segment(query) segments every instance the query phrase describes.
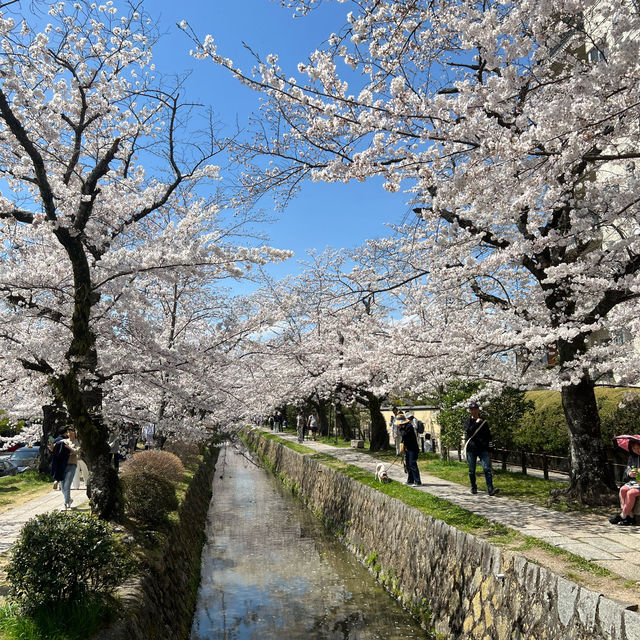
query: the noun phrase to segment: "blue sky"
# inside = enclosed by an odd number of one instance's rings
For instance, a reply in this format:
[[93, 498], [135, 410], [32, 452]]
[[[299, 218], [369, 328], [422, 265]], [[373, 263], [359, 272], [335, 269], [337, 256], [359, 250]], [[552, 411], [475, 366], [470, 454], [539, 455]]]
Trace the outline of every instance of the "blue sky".
[[[258, 95], [240, 84], [227, 72], [206, 61], [198, 61], [188, 56], [192, 43], [175, 25], [185, 19], [200, 36], [210, 33], [218, 44], [218, 52], [247, 71], [253, 66], [251, 56], [243, 48], [243, 41], [264, 58], [269, 53], [278, 53], [282, 67], [295, 73], [296, 65], [344, 23], [349, 3], [324, 2], [307, 17], [293, 19], [291, 10], [281, 7], [279, 2], [267, 0], [182, 0], [178, 2], [166, 0], [146, 0], [146, 9], [159, 23], [165, 35], [153, 52], [158, 72], [169, 73], [193, 70], [188, 82], [188, 99], [212, 105], [221, 121], [232, 127], [236, 121], [242, 126], [250, 113], [258, 108]], [[386, 222], [399, 223], [408, 210], [405, 193], [389, 194], [382, 189], [381, 181], [376, 183], [323, 184], [309, 183], [281, 216], [279, 221], [267, 229], [273, 246], [295, 250], [296, 258], [270, 271], [277, 277], [297, 271], [296, 259], [304, 259], [306, 250], [358, 246], [368, 238], [388, 235]], [[272, 210], [272, 203], [266, 200], [261, 204], [266, 211]]]

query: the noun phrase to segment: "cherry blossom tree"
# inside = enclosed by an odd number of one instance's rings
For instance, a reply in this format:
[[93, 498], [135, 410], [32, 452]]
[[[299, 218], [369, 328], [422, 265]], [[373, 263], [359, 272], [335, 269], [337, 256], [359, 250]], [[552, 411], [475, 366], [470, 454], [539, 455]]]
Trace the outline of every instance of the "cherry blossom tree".
[[253, 318], [262, 314], [262, 332], [256, 332], [255, 343], [244, 363], [247, 370], [248, 387], [255, 386], [254, 394], [267, 404], [258, 413], [267, 414], [286, 403], [300, 406], [311, 404], [326, 423], [327, 404], [335, 406], [337, 415], [341, 405], [356, 402], [367, 408], [371, 417], [371, 446], [374, 451], [388, 447], [388, 433], [380, 407], [394, 381], [395, 364], [392, 358], [381, 357], [387, 348], [385, 334], [387, 330], [386, 310], [382, 305], [372, 306], [353, 294], [355, 283], [350, 278], [347, 266], [349, 256], [345, 252], [328, 250], [320, 254], [311, 254], [301, 274], [264, 287], [257, 295], [260, 310]]
[[[618, 381], [637, 380], [637, 358], [628, 351], [609, 357], [613, 341], [602, 343], [602, 336], [616, 337], [637, 314], [640, 264], [637, 149], [640, 87], [638, 61], [640, 17], [634, 3], [627, 0], [560, 0], [556, 2], [412, 1], [367, 0], [350, 3], [345, 25], [294, 71], [281, 68], [276, 54], [257, 62], [255, 75], [244, 74], [216, 51], [212, 38], [206, 38], [195, 53], [231, 70], [242, 82], [268, 95], [261, 129], [238, 150], [248, 166], [246, 177], [248, 189], [281, 188], [286, 195], [304, 180], [349, 181], [382, 176], [389, 191], [406, 190], [421, 222], [404, 277], [425, 279], [429, 303], [437, 297], [450, 312], [451, 340], [466, 334], [467, 348], [485, 363], [487, 354], [517, 354], [523, 383], [545, 384], [560, 390], [570, 434], [572, 468], [569, 495], [590, 504], [612, 494], [616, 487], [607, 469], [593, 387], [599, 376], [616, 366]], [[274, 160], [267, 174], [251, 161], [268, 155]], [[288, 4], [303, 14], [317, 2], [293, 0]], [[546, 352], [557, 351], [555, 366], [547, 369]]]
[[[189, 276], [206, 288], [222, 277], [241, 277], [245, 266], [287, 256], [266, 248], [244, 248], [224, 241], [226, 233], [218, 221], [220, 207], [197, 198], [197, 185], [211, 185], [219, 170], [211, 162], [223, 150], [207, 115], [182, 100], [180, 83], [156, 77], [151, 57], [156, 31], [139, 3], [122, 3], [122, 13], [108, 1], [102, 5], [55, 3], [49, 10], [50, 23], [39, 33], [8, 15], [0, 17], [0, 39], [2, 43], [0, 90], [0, 231], [3, 241], [2, 272], [0, 276], [2, 356], [7, 380], [20, 380], [20, 368], [63, 403], [76, 428], [90, 472], [92, 509], [103, 518], [117, 517], [119, 507], [116, 473], [109, 464], [107, 428], [102, 412], [104, 402], [123, 411], [123, 389], [136, 386], [122, 381], [158, 381], [170, 368], [188, 370], [185, 353], [176, 348], [178, 311], [164, 324], [156, 320], [163, 301], [154, 293], [149, 274], [167, 273], [165, 283], [179, 287]], [[149, 385], [129, 397], [128, 406], [145, 406]], [[190, 361], [190, 375], [195, 379], [197, 366], [202, 390], [202, 361]], [[213, 350], [215, 339], [189, 355]], [[160, 390], [156, 411], [166, 403]], [[203, 318], [199, 338], [207, 334]], [[148, 333], [160, 327], [157, 339]], [[176, 390], [178, 382], [164, 386]], [[173, 321], [174, 334], [166, 333]]]

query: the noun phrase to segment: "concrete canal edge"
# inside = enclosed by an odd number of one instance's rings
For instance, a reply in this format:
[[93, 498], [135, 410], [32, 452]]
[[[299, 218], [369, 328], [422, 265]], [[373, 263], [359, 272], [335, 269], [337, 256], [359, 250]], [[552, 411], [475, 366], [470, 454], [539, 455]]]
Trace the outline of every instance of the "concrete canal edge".
[[640, 640], [640, 614], [626, 609], [617, 602], [565, 579], [517, 554], [501, 550], [487, 542], [453, 527], [290, 449], [252, 430], [245, 434], [248, 443], [272, 471], [294, 490], [298, 497], [336, 532], [347, 546], [408, 609], [429, 628], [446, 637], [485, 640], [537, 640], [561, 638], [565, 640]]
[[153, 564], [144, 575], [135, 576], [125, 583], [116, 593], [123, 603], [123, 614], [116, 623], [94, 636], [93, 640], [181, 640], [189, 637], [200, 578], [200, 557], [205, 538], [205, 528], [212, 492], [212, 486], [219, 447], [210, 447], [192, 479], [180, 508], [178, 521], [173, 525]]

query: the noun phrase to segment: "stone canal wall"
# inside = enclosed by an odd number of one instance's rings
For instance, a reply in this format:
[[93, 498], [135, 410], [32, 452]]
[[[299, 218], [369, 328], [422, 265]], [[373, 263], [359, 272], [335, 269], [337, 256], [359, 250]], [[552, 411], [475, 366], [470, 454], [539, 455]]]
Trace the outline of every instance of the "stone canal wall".
[[249, 444], [273, 471], [342, 538], [351, 551], [373, 571], [381, 582], [429, 627], [449, 638], [512, 640], [589, 640], [593, 639], [640, 640], [640, 616], [606, 597], [577, 585], [518, 555], [504, 551], [470, 534], [460, 531], [401, 502], [260, 435], [257, 430], [247, 434]]
[[219, 448], [210, 448], [190, 483], [180, 508], [178, 521], [172, 524], [170, 532], [157, 551], [144, 574], [133, 577], [119, 589], [117, 594], [123, 605], [123, 613], [117, 622], [97, 635], [91, 640], [182, 640], [189, 637], [190, 630], [200, 579], [200, 556], [205, 537], [206, 519], [211, 498], [213, 479]]

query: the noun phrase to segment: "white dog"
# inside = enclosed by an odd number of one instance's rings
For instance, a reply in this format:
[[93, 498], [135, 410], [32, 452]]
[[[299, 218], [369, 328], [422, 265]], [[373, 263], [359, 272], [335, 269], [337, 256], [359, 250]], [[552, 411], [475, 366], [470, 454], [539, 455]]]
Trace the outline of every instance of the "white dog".
[[378, 463], [376, 469], [376, 478], [379, 482], [386, 483], [390, 482], [390, 479], [387, 474], [387, 471], [383, 463]]

